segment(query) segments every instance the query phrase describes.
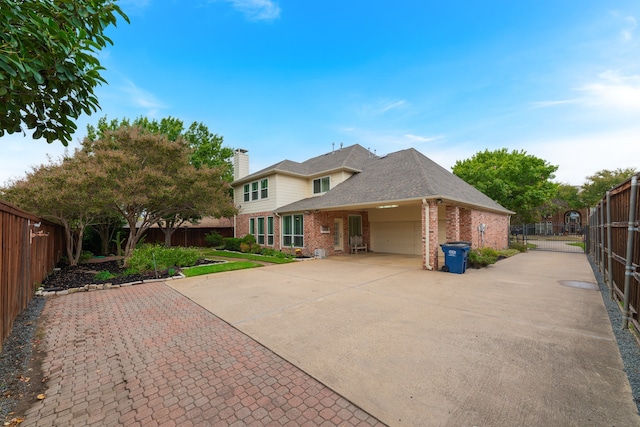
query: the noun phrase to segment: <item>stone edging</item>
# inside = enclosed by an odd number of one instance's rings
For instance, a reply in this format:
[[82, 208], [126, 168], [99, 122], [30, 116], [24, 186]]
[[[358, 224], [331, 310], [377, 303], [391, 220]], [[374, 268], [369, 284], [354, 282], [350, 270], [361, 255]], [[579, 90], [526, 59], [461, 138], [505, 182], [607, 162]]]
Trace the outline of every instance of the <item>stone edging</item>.
[[174, 276], [168, 277], [167, 278], [151, 279], [126, 283], [114, 285], [110, 283], [98, 284], [89, 284], [81, 287], [73, 288], [57, 291], [45, 291], [41, 289], [35, 292], [35, 296], [41, 296], [45, 297], [71, 294], [81, 292], [86, 292], [100, 290], [114, 289], [147, 283], [160, 282], [186, 278], [186, 276], [181, 273], [179, 273]]

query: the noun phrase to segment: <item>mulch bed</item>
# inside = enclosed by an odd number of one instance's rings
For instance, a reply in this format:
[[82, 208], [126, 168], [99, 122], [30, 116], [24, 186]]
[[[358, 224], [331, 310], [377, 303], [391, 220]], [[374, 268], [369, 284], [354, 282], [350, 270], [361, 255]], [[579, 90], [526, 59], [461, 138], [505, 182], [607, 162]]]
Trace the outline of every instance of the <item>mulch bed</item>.
[[[103, 284], [108, 283], [116, 285], [154, 279], [161, 279], [170, 277], [169, 269], [155, 271], [151, 271], [139, 274], [125, 274], [126, 268], [122, 267], [120, 260], [107, 258], [103, 260], [94, 258], [91, 262], [75, 266], [71, 266], [60, 264], [42, 283], [44, 292], [65, 290], [73, 288], [78, 288], [90, 284]], [[106, 270], [116, 277], [101, 280], [95, 277]], [[202, 259], [195, 265], [201, 265], [211, 263], [212, 261]], [[173, 267], [174, 272], [180, 271], [180, 267]]]

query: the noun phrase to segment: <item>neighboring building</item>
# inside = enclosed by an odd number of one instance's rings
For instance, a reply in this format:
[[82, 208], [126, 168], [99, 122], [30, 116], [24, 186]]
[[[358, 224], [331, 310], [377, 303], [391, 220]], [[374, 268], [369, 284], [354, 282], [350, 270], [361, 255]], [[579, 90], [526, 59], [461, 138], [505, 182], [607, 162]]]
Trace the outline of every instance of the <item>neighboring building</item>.
[[563, 206], [567, 204], [560, 201], [555, 202], [561, 206], [552, 215], [550, 214], [541, 218], [539, 223], [533, 224], [534, 230], [528, 230], [528, 234], [559, 235], [578, 235], [583, 234], [588, 222], [589, 215], [588, 208], [578, 209], [571, 209], [565, 206]]
[[449, 241], [469, 241], [475, 248], [486, 246], [502, 249], [508, 246], [509, 217], [512, 213], [413, 148], [379, 156], [356, 144], [315, 157], [301, 163], [285, 160], [247, 176], [249, 160], [246, 150], [236, 150], [234, 161], [236, 175], [233, 183], [235, 204], [240, 209], [235, 222], [236, 237], [253, 234], [260, 245], [284, 251], [300, 250], [304, 255], [348, 253], [353, 236], [360, 238], [369, 251], [401, 254], [422, 255], [424, 269], [438, 268], [442, 262], [440, 244]]

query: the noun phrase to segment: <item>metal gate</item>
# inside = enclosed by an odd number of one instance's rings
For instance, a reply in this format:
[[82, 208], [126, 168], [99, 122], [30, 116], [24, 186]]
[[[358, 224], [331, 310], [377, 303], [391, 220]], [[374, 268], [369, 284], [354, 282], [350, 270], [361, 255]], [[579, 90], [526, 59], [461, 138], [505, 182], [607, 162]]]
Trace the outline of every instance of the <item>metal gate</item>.
[[511, 241], [525, 244], [529, 250], [552, 251], [557, 252], [584, 253], [588, 245], [587, 241], [589, 234], [587, 225], [572, 223], [562, 223], [541, 222], [535, 223], [512, 226], [510, 232], [510, 237]]

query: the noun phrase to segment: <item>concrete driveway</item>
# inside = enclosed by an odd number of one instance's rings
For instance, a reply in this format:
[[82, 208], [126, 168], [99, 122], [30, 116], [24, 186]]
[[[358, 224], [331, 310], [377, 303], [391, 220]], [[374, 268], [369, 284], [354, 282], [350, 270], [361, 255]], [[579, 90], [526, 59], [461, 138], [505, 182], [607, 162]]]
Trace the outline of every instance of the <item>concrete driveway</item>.
[[512, 257], [483, 270], [469, 270], [464, 274], [421, 271], [419, 258], [361, 254], [170, 281], [170, 286], [244, 332], [389, 425], [488, 426], [516, 425], [545, 426], [639, 426], [640, 422], [600, 292], [560, 284], [561, 279], [596, 283], [586, 257], [582, 254], [533, 252]]

